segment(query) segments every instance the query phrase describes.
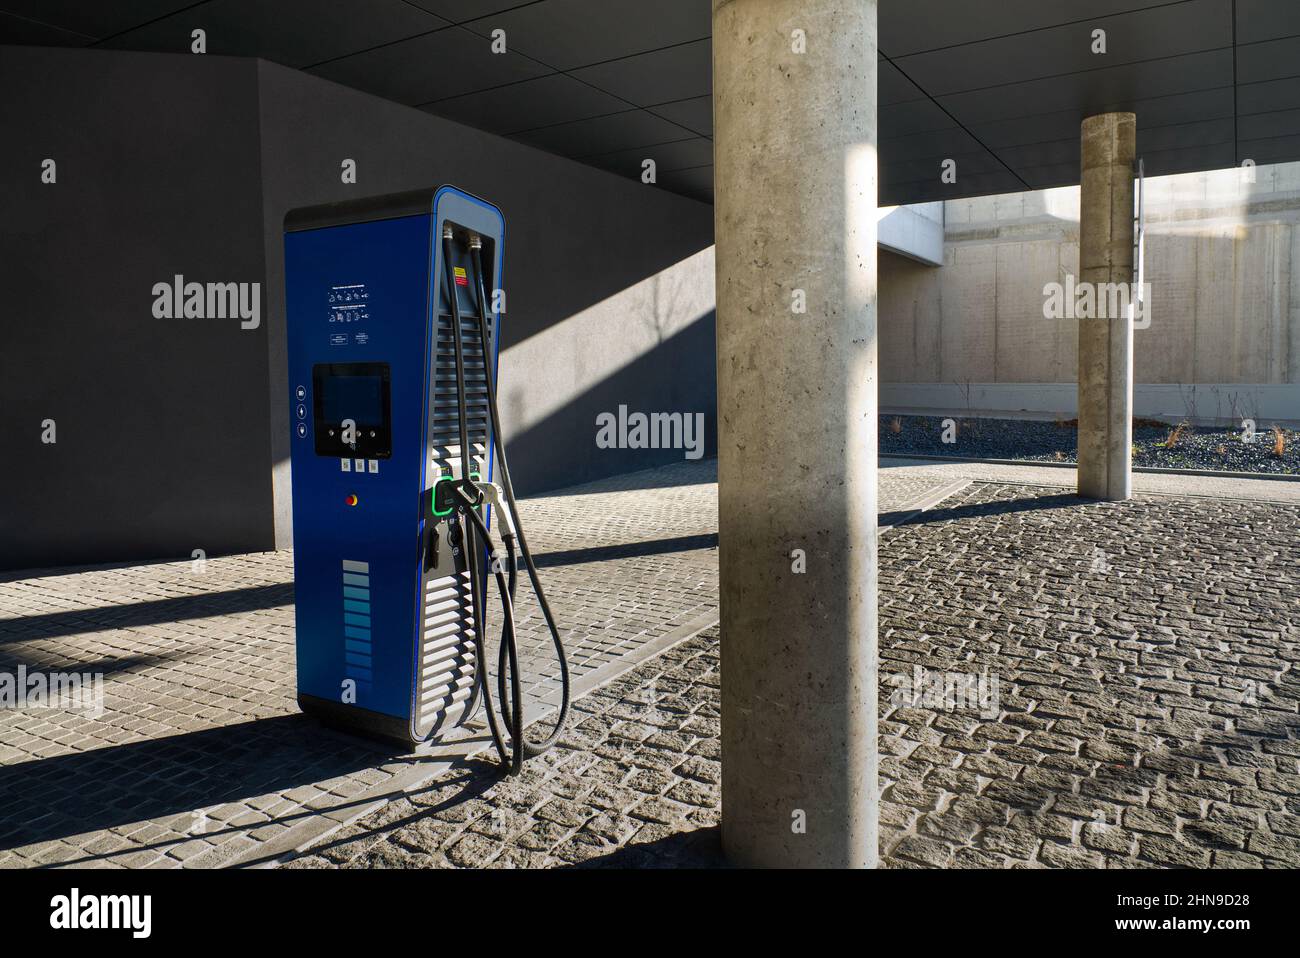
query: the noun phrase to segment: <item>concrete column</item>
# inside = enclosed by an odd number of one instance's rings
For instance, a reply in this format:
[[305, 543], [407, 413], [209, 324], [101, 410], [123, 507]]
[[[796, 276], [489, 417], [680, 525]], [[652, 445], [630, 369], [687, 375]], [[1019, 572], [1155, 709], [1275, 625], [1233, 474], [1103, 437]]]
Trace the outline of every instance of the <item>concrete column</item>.
[[876, 293], [876, 0], [713, 0], [722, 713], [722, 841], [728, 858], [743, 866], [873, 866], [878, 846], [877, 750], [876, 488], [877, 398]]
[[[1131, 496], [1131, 461], [1133, 390], [1133, 337], [1131, 317], [1126, 313], [1117, 317], [1079, 319], [1078, 378], [1078, 495], [1105, 500], [1124, 500]], [[1098, 311], [1107, 300], [1106, 283], [1133, 283], [1135, 116], [1131, 113], [1109, 113], [1084, 118], [1081, 129], [1080, 282], [1093, 284]]]

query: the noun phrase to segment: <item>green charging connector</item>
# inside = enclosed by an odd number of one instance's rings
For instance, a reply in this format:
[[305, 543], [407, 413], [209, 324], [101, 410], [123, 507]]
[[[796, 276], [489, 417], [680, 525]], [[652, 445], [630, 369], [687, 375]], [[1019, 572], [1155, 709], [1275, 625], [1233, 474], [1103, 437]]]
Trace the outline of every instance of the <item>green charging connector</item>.
[[[455, 495], [453, 486], [457, 481], [453, 475], [448, 472], [439, 477], [435, 482], [431, 490], [431, 512], [434, 517], [440, 518], [448, 515], [455, 511], [456, 505]], [[474, 482], [480, 481], [480, 474], [476, 472], [471, 472], [470, 479]], [[449, 484], [448, 488], [440, 489], [444, 484]], [[446, 508], [439, 508], [440, 502]]]

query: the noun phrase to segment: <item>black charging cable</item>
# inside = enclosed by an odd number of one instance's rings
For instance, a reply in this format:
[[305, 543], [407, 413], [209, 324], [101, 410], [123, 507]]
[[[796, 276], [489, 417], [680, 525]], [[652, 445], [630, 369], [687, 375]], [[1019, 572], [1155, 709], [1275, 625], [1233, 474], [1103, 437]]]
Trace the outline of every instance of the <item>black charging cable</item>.
[[[539, 755], [553, 746], [560, 736], [566, 724], [570, 706], [571, 686], [567, 654], [557, 625], [543, 589], [523, 528], [514, 493], [504, 446], [494, 382], [490, 370], [490, 346], [488, 338], [488, 311], [481, 256], [482, 239], [472, 234], [469, 239], [471, 263], [476, 290], [481, 348], [489, 371], [485, 376], [491, 429], [501, 476], [501, 484], [508, 507], [513, 515], [515, 532], [531, 584], [549, 631], [560, 670], [561, 702], [555, 725], [550, 735], [543, 741], [534, 743], [522, 738], [518, 740], [527, 758]], [[513, 601], [515, 571], [512, 566], [510, 578]], [[505, 711], [503, 698], [503, 711], [509, 723], [510, 715]], [[515, 564], [511, 549], [511, 565]]]
[[[476, 543], [478, 533], [476, 529], [467, 530], [466, 559], [471, 582], [475, 654], [475, 691], [470, 704], [481, 695], [484, 701], [491, 736], [504, 764], [511, 765], [511, 773], [517, 772], [520, 763], [513, 763], [498, 726], [489, 688], [483, 677], [487, 659], [485, 632], [485, 599], [478, 561], [483, 551]], [[464, 497], [464, 485], [474, 473], [468, 431], [467, 391], [465, 383], [461, 320], [457, 291], [453, 278], [451, 260], [453, 232], [448, 225], [442, 234], [444, 270], [450, 313], [458, 404], [458, 435], [461, 463], [461, 482], [456, 488], [459, 499]], [[472, 514], [476, 516], [482, 495], [474, 495], [472, 508], [466, 508], [464, 502], [457, 502], [457, 513], [461, 515]], [[509, 635], [513, 639], [513, 621], [507, 622]]]
[[[571, 694], [569, 669], [565, 649], [525, 538], [507, 464], [492, 373], [487, 311], [480, 252], [482, 239], [471, 234], [469, 242], [477, 296], [480, 341], [493, 444], [496, 451], [504, 502], [495, 502], [502, 513], [502, 540], [506, 555], [504, 569], [482, 514], [483, 491], [473, 480], [464, 478], [454, 486], [458, 512], [467, 518], [474, 532], [468, 558], [473, 590], [476, 658], [476, 695], [482, 694], [492, 739], [503, 763], [516, 775], [525, 759], [542, 754], [556, 743], [567, 721]], [[532, 742], [526, 738], [514, 615], [517, 575], [516, 539], [558, 657], [561, 685], [561, 703], [554, 729], [544, 741]], [[462, 477], [473, 477], [468, 436], [468, 411], [459, 299], [453, 276], [453, 230], [447, 226], [443, 232], [443, 271], [452, 319], [461, 447]], [[502, 717], [511, 740], [509, 749], [501, 736], [486, 676], [486, 613], [478, 559], [487, 556], [501, 597], [503, 622], [498, 664], [498, 696]]]

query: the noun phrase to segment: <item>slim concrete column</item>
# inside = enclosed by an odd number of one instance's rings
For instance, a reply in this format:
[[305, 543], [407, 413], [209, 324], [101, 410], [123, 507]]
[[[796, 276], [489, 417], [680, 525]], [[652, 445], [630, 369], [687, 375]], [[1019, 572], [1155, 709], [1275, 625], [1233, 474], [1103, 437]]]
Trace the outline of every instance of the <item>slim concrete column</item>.
[[744, 866], [873, 866], [877, 859], [876, 280], [876, 0], [713, 0], [722, 692], [722, 841], [730, 860]]
[[[1105, 500], [1125, 500], [1131, 495], [1131, 463], [1133, 388], [1133, 335], [1131, 318], [1126, 314], [1116, 317], [1079, 318], [1078, 361], [1078, 495]], [[1109, 299], [1106, 284], [1133, 283], [1135, 116], [1131, 113], [1110, 113], [1084, 118], [1081, 129], [1081, 182], [1079, 266], [1081, 283], [1091, 283], [1098, 311]]]

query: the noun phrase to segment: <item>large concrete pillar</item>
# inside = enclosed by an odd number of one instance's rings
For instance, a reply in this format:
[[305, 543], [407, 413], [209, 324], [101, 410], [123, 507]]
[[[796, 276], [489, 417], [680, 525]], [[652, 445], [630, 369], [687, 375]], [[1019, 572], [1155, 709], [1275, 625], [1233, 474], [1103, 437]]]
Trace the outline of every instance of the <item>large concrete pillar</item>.
[[[1124, 312], [1119, 316], [1080, 318], [1078, 346], [1078, 495], [1103, 500], [1125, 500], [1131, 495], [1131, 463], [1133, 388], [1133, 335], [1131, 318]], [[1115, 298], [1108, 296], [1108, 284], [1133, 283], [1135, 116], [1131, 113], [1108, 113], [1085, 118], [1081, 125], [1080, 282], [1092, 284], [1097, 310]]]
[[713, 0], [722, 694], [722, 841], [729, 859], [744, 866], [872, 866], [877, 858], [876, 281], [876, 0]]

